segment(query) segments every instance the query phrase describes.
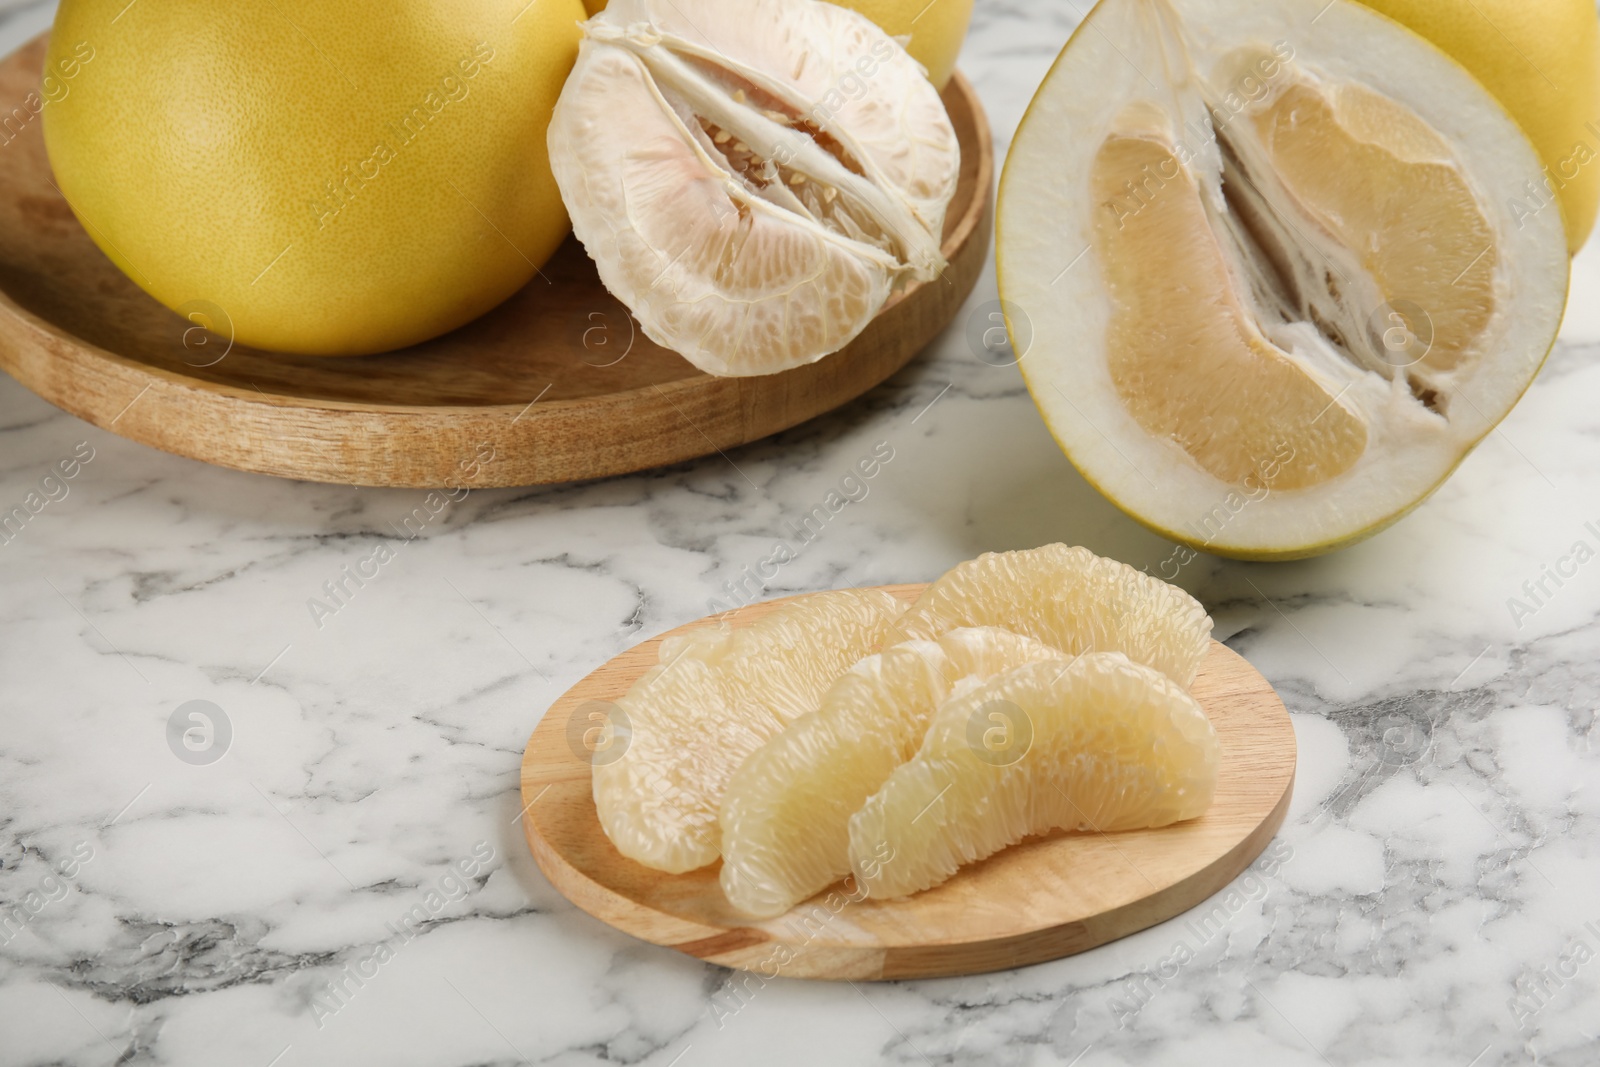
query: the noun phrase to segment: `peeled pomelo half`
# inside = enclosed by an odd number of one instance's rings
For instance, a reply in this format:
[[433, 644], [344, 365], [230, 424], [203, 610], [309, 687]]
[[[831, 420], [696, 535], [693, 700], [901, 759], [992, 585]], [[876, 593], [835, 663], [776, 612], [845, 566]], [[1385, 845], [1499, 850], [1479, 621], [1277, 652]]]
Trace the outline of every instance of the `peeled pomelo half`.
[[878, 651], [905, 605], [879, 590], [841, 590], [799, 598], [747, 626], [707, 625], [661, 643], [658, 663], [615, 702], [621, 713], [609, 726], [626, 741], [612, 749], [621, 755], [592, 762], [593, 795], [601, 827], [622, 855], [655, 869], [677, 874], [715, 862], [720, 852], [718, 811], [728, 779], [745, 759], [795, 719], [816, 709], [833, 682], [861, 658]]
[[942, 221], [959, 179], [959, 144], [938, 93], [903, 47], [861, 14], [817, 0], [615, 0], [586, 23], [576, 65], [557, 103], [549, 131], [550, 162], [575, 229], [606, 287], [628, 306], [648, 336], [712, 375], [767, 375], [814, 361], [844, 346], [865, 328], [898, 286], [936, 278], [946, 265], [941, 252]]
[[1070, 655], [1096, 651], [1120, 652], [1167, 675], [1180, 685], [1188, 686], [1209, 649], [1212, 621], [1201, 604], [1182, 590], [1120, 562], [1095, 555], [1087, 549], [1057, 543], [1035, 549], [985, 554], [957, 565], [929, 586], [896, 625], [896, 640], [933, 639], [956, 628], [995, 626], [1023, 634]]
[[1349, 0], [1101, 0], [1064, 49], [1030, 105], [1008, 156], [996, 208], [999, 286], [1010, 319], [1026, 316], [1033, 338], [1019, 365], [1047, 425], [1082, 474], [1128, 514], [1159, 533], [1207, 551], [1244, 558], [1291, 558], [1314, 554], [1371, 535], [1420, 503], [1509, 411], [1536, 373], [1556, 336], [1565, 300], [1569, 266], [1560, 210], [1525, 211], [1526, 183], [1541, 180], [1540, 156], [1497, 102], [1457, 63], [1402, 26]]
[[1061, 659], [1061, 652], [1039, 642], [995, 627], [951, 630], [936, 641], [915, 640], [896, 645], [857, 663], [832, 686], [816, 711], [803, 715], [750, 756], [732, 776], [723, 797], [720, 819], [724, 862], [719, 876], [726, 897], [741, 912], [760, 917], [776, 916], [850, 873], [848, 820], [900, 765], [917, 753], [935, 709], [960, 685], [974, 683], [1026, 662]]
[[1116, 652], [1024, 664], [950, 698], [937, 710], [916, 756], [898, 767], [848, 823], [850, 857], [854, 875], [873, 898], [894, 898], [938, 885], [964, 865], [980, 860], [1031, 835], [1057, 830], [1108, 832], [1165, 825], [1203, 815], [1214, 795], [1220, 755], [1214, 729], [1195, 700], [1169, 678]]

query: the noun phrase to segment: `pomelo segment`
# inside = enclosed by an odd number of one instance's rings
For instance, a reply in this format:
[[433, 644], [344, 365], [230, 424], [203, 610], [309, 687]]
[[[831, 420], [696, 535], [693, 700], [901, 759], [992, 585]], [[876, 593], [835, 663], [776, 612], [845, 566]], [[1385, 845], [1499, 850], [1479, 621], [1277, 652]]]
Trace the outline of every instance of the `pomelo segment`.
[[[1097, 153], [1093, 175], [1093, 194], [1111, 207], [1097, 217], [1095, 242], [1114, 309], [1108, 337], [1109, 367], [1120, 400], [1148, 434], [1177, 442], [1207, 473], [1232, 484], [1255, 475], [1260, 459], [1285, 446], [1302, 461], [1273, 479], [1274, 488], [1296, 488], [1340, 475], [1357, 461], [1367, 445], [1366, 424], [1337, 404], [1333, 394], [1265, 339], [1233, 290], [1224, 248], [1212, 229], [1198, 185], [1159, 138], [1113, 134]], [[1117, 213], [1131, 174], [1175, 172], [1174, 187], [1141, 210]], [[1217, 383], [1230, 386], [1225, 410], [1218, 404]], [[1162, 261], [1183, 263], [1183, 270], [1150, 268]]]
[[[1076, 658], [1025, 664], [951, 699], [939, 709], [915, 758], [897, 768], [848, 824], [853, 874], [874, 898], [893, 898], [936, 886], [966, 864], [978, 861], [1028, 836], [1056, 830], [1103, 832], [1162, 826], [1202, 815], [1213, 798], [1220, 755], [1214, 730], [1195, 700], [1172, 680], [1117, 653], [1092, 653]], [[986, 746], [985, 739], [995, 730], [1006, 731], [998, 746]]]
[[1042, 415], [1072, 462], [1114, 502], [1148, 527], [1198, 548], [1248, 558], [1288, 558], [1325, 550], [1382, 529], [1425, 498], [1509, 410], [1536, 373], [1558, 330], [1569, 272], [1560, 210], [1528, 212], [1527, 183], [1541, 179], [1540, 157], [1515, 123], [1473, 78], [1424, 39], [1350, 0], [1101, 0], [1076, 33], [1037, 92], [1008, 155], [997, 212], [999, 282], [1011, 315], [1026, 315], [1033, 341], [1019, 364]]
[[1496, 312], [1495, 270], [1499, 257], [1497, 240], [1478, 198], [1447, 142], [1409, 110], [1362, 85], [1346, 84], [1326, 90], [1303, 83], [1288, 86], [1272, 105], [1251, 117], [1271, 170], [1308, 218], [1357, 257], [1356, 271], [1372, 280], [1380, 294], [1403, 296], [1426, 311], [1428, 321], [1403, 322], [1410, 333], [1428, 330], [1428, 344], [1414, 353], [1416, 371], [1448, 371], [1471, 356]]
[[909, 641], [857, 662], [828, 692], [817, 710], [802, 716], [758, 750], [734, 774], [723, 797], [721, 820], [724, 861], [720, 876], [725, 895], [737, 909], [757, 917], [777, 916], [850, 872], [848, 820], [900, 765], [917, 752], [935, 710], [957, 686], [976, 682], [1026, 662], [1060, 659], [1061, 653], [1037, 641], [995, 628], [956, 629], [933, 641]]
[[879, 650], [905, 606], [891, 595], [877, 590], [844, 590], [803, 597], [737, 630], [724, 625], [703, 627], [662, 643], [659, 662], [616, 702], [622, 713], [616, 726], [627, 742], [619, 757], [593, 761], [592, 774], [594, 799], [602, 828], [622, 855], [655, 869], [678, 874], [716, 861], [721, 848], [718, 811], [726, 783], [744, 760], [794, 720], [816, 709], [832, 683], [858, 660]]
[[1180, 589], [1115, 560], [1099, 557], [1085, 548], [1054, 544], [1034, 549], [984, 555], [956, 566], [927, 588], [896, 626], [897, 640], [932, 640], [956, 628], [994, 626], [1025, 635], [1071, 656], [1094, 651], [1120, 652], [1167, 675], [1180, 685], [1187, 687], [1209, 649], [1212, 623], [1203, 606]]

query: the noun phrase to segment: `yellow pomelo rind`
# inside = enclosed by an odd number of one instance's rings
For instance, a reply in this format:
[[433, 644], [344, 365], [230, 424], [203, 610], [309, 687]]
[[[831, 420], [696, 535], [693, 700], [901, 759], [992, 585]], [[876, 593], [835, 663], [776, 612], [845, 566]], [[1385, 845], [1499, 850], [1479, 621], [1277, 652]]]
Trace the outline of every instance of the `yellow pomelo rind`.
[[93, 240], [133, 281], [162, 303], [183, 313], [199, 308], [209, 329], [256, 348], [317, 355], [353, 355], [394, 349], [446, 332], [486, 312], [525, 284], [565, 237], [568, 223], [548, 161], [545, 137], [552, 109], [577, 53], [580, 0], [424, 0], [377, 21], [369, 7], [290, 0], [240, 7], [193, 0], [131, 5], [124, 0], [63, 0], [46, 57], [52, 84], [66, 91], [45, 110], [43, 135], [57, 182]]
[[909, 36], [907, 51], [927, 69], [930, 81], [941, 89], [947, 84], [955, 69], [958, 56], [969, 26], [973, 5], [971, 0], [892, 0], [842, 0], [841, 5], [857, 11], [874, 21], [892, 36]]

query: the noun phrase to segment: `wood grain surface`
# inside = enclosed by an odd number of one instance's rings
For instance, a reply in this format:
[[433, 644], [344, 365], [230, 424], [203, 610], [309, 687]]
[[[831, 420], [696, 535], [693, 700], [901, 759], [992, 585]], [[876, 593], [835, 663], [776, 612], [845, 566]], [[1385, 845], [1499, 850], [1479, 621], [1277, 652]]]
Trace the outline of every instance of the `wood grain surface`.
[[[1238, 655], [1215, 641], [1191, 690], [1217, 730], [1222, 756], [1216, 801], [1202, 818], [1166, 828], [1109, 834], [1059, 833], [1029, 839], [962, 871], [942, 885], [899, 901], [847, 901], [838, 886], [773, 920], [752, 921], [733, 911], [719, 888], [719, 864], [677, 876], [651, 870], [619, 855], [599, 825], [592, 797], [589, 755], [569, 720], [586, 721], [586, 705], [617, 699], [653, 664], [662, 639], [708, 621], [703, 619], [640, 644], [602, 665], [554, 703], [530, 738], [521, 770], [525, 836], [540, 867], [558, 890], [589, 914], [631, 935], [715, 963], [765, 974], [828, 979], [894, 979], [977, 973], [1026, 965], [1081, 952], [1176, 916], [1219, 892], [1260, 854], [1281, 825], [1291, 798], [1297, 747], [1287, 712], [1269, 683]], [[733, 625], [749, 624], [785, 600], [746, 607], [728, 618]], [[924, 586], [885, 587], [908, 601]]]
[[[190, 320], [164, 308], [120, 272], [97, 248], [52, 180], [37, 115], [0, 146], [0, 368], [56, 406], [114, 433], [170, 452], [241, 470], [333, 483], [434, 488], [462, 483], [462, 469], [488, 448], [495, 458], [480, 465], [469, 487], [548, 484], [636, 471], [710, 454], [773, 434], [850, 401], [897, 371], [949, 324], [977, 280], [988, 254], [994, 173], [993, 147], [985, 115], [970, 85], [958, 74], [943, 94], [963, 153], [959, 187], [945, 224], [944, 251], [951, 264], [940, 279], [898, 293], [852, 345], [812, 365], [761, 378], [714, 379], [645, 338], [620, 304], [605, 291], [581, 246], [571, 237], [529, 285], [479, 320], [433, 341], [386, 355], [332, 359], [268, 353], [228, 344], [222, 315]], [[0, 99], [22, 101], [38, 86], [45, 46], [42, 36], [0, 63]], [[195, 329], [195, 321], [219, 329], [217, 338]]]

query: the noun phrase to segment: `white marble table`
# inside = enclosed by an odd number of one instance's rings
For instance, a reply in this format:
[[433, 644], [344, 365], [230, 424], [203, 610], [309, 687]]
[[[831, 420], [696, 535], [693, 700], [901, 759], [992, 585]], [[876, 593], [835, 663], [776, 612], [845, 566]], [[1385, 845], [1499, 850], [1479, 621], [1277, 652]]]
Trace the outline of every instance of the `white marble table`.
[[[451, 1067], [518, 1064], [1186, 1064], [1595, 1064], [1600, 1055], [1600, 757], [1595, 748], [1600, 683], [1600, 565], [1585, 566], [1532, 616], [1513, 620], [1507, 601], [1580, 540], [1600, 547], [1600, 250], [1581, 259], [1563, 343], [1523, 404], [1427, 506], [1386, 534], [1336, 556], [1283, 566], [1195, 560], [1179, 578], [1210, 607], [1222, 636], [1277, 684], [1294, 714], [1302, 758], [1294, 808], [1277, 846], [1225, 899], [1224, 919], [1202, 936], [1182, 918], [1081, 956], [1013, 972], [941, 981], [853, 985], [777, 980], [741, 1002], [724, 971], [616, 934], [555, 894], [529, 859], [518, 828], [517, 764], [527, 735], [552, 698], [598, 663], [642, 637], [692, 618], [880, 441], [894, 451], [878, 478], [772, 583], [770, 594], [926, 578], [976, 552], [1068, 540], [1140, 565], [1156, 565], [1172, 547], [1132, 524], [1076, 477], [1037, 419], [1015, 371], [978, 361], [957, 327], [907, 371], [846, 410], [756, 446], [656, 473], [566, 488], [472, 492], [318, 627], [307, 601], [373, 548], [421, 494], [299, 484], [223, 471], [130, 444], [62, 414], [0, 375], [0, 506], [14, 504], [82, 443], [94, 456], [0, 557], [0, 899], [27, 916], [0, 933], [0, 1064]], [[1072, 6], [983, 0], [964, 61], [1004, 141], [1076, 18]], [[168, 719], [194, 699], [221, 707], [232, 730], [224, 757], [207, 765], [168, 743]], [[0, 51], [46, 26], [52, 4], [0, 3]], [[969, 306], [994, 298], [991, 271]]]

